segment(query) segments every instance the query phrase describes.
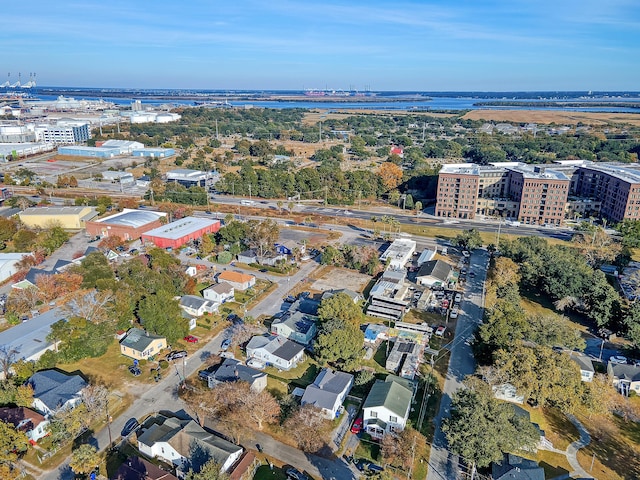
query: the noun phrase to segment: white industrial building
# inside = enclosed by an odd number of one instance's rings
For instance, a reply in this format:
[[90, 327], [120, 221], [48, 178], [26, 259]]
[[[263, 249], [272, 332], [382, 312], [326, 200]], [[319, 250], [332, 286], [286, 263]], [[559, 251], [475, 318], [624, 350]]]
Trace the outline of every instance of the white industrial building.
[[135, 150], [144, 148], [144, 144], [134, 141], [120, 140], [116, 140], [112, 139], [102, 142], [97, 142], [95, 146], [102, 148], [118, 148], [121, 155], [129, 155]]
[[[36, 135], [33, 129], [25, 125], [0, 125], [0, 143], [17, 143], [34, 142], [36, 139]], [[1, 110], [0, 114], [2, 114]]]
[[402, 269], [411, 258], [416, 249], [417, 245], [415, 241], [408, 239], [396, 239], [386, 250], [380, 257], [380, 261], [385, 263], [389, 260], [388, 268], [397, 269]]
[[113, 182], [111, 183], [131, 184], [136, 182], [135, 178], [132, 173], [128, 172], [120, 171], [105, 171], [101, 173], [104, 180], [106, 180]]
[[197, 186], [203, 187], [211, 183], [213, 176], [212, 172], [206, 172], [197, 170], [185, 169], [178, 169], [167, 172], [166, 177], [167, 182], [173, 182], [178, 183], [186, 187]]
[[14, 156], [22, 158], [32, 155], [53, 151], [55, 147], [53, 144], [45, 143], [0, 143], [0, 161], [5, 161], [11, 157], [15, 160]]
[[68, 144], [74, 144], [83, 143], [91, 138], [91, 134], [88, 122], [79, 120], [61, 120], [55, 125], [38, 125], [35, 127], [36, 139], [43, 142], [63, 145]]

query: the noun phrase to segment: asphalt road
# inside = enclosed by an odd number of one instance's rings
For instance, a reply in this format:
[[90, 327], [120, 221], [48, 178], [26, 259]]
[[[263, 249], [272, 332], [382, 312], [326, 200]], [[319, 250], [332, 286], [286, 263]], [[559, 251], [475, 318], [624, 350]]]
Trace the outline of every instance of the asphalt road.
[[435, 432], [429, 460], [429, 469], [427, 480], [454, 480], [462, 477], [457, 456], [450, 454], [447, 450], [446, 440], [441, 430], [442, 420], [449, 416], [452, 397], [457, 390], [463, 387], [462, 382], [466, 376], [474, 373], [476, 366], [471, 347], [466, 343], [472, 336], [477, 326], [482, 322], [484, 295], [484, 285], [489, 259], [488, 252], [478, 249], [471, 254], [469, 272], [475, 272], [475, 277], [468, 276], [453, 341], [449, 344], [450, 360], [439, 410], [434, 420]]

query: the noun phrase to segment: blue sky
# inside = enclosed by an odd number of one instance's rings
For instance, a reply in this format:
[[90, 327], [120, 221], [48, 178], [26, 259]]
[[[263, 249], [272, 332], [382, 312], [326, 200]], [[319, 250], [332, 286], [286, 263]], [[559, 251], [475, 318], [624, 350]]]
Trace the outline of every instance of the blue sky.
[[0, 84], [9, 72], [14, 83], [21, 71], [23, 84], [36, 71], [38, 85], [96, 87], [225, 89], [300, 89], [307, 88], [444, 91], [613, 90], [640, 90], [640, 0], [460, 0], [388, 1], [200, 0], [108, 0], [34, 0], [3, 2], [0, 33]]

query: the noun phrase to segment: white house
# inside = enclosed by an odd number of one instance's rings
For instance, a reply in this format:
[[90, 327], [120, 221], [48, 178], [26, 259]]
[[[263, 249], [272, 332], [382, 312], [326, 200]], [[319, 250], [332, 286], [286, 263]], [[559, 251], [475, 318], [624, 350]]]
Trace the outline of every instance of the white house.
[[581, 374], [581, 381], [586, 382], [592, 382], [595, 372], [594, 366], [592, 361], [590, 357], [580, 352], [571, 351], [573, 352], [569, 352], [570, 358], [579, 366]]
[[210, 286], [202, 291], [203, 297], [206, 299], [215, 303], [221, 304], [234, 299], [235, 292], [233, 286], [226, 282], [222, 282]]
[[306, 388], [301, 400], [301, 405], [310, 404], [320, 408], [327, 419], [332, 419], [338, 416], [341, 407], [353, 384], [354, 376], [350, 374], [342, 372], [334, 371], [328, 368], [324, 368], [318, 375], [312, 384]]
[[83, 391], [88, 385], [86, 381], [79, 375], [72, 375], [56, 370], [46, 370], [35, 373], [27, 382], [33, 389], [33, 408], [47, 417], [51, 416], [60, 410], [74, 408], [81, 400]]
[[254, 336], [248, 343], [246, 349], [247, 357], [257, 359], [268, 365], [272, 365], [277, 368], [283, 370], [288, 370], [295, 367], [304, 357], [304, 346], [279, 336]]
[[405, 428], [409, 415], [413, 394], [413, 385], [411, 381], [392, 375], [388, 375], [385, 381], [377, 380], [372, 387], [363, 405], [363, 424], [366, 432], [376, 439], [380, 439], [387, 433], [393, 433], [401, 431]]
[[46, 436], [49, 432], [48, 428], [49, 422], [44, 416], [35, 411], [25, 407], [4, 407], [0, 409], [0, 421], [13, 425], [17, 430], [25, 433], [31, 442], [36, 442], [40, 439]]
[[190, 419], [182, 420], [175, 417], [167, 417], [163, 415], [157, 415], [150, 426], [137, 438], [139, 451], [151, 458], [156, 457], [176, 466], [182, 472], [187, 469], [192, 460], [195, 464], [198, 460], [192, 457], [194, 451], [204, 455], [221, 465], [221, 471], [227, 472], [242, 455], [243, 448], [230, 442], [219, 436], [204, 429], [194, 421]]
[[206, 313], [215, 313], [218, 309], [218, 305], [201, 297], [193, 295], [185, 295], [180, 298], [179, 304], [181, 308], [190, 315], [198, 317], [203, 315]]

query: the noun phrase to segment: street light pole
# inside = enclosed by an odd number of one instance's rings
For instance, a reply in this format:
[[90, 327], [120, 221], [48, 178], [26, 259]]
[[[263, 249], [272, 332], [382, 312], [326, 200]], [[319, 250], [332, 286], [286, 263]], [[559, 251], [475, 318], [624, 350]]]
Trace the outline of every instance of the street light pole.
[[112, 436], [110, 427], [112, 419], [111, 415], [109, 414], [108, 403], [108, 397], [105, 404], [107, 425], [109, 438], [109, 446], [111, 449], [112, 441]]

